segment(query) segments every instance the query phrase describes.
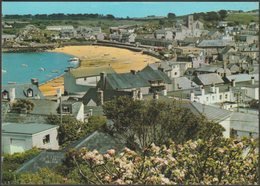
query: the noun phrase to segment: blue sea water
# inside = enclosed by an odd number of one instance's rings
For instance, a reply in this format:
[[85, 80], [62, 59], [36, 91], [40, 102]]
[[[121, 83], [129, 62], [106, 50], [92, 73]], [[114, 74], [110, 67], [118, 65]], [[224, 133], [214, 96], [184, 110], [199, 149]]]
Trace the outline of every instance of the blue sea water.
[[38, 78], [40, 84], [59, 76], [63, 74], [67, 67], [72, 66], [68, 61], [73, 56], [61, 53], [49, 52], [33, 52], [29, 53], [2, 53], [2, 84], [5, 85], [9, 82], [16, 82], [16, 84], [22, 84], [31, 82], [31, 78]]

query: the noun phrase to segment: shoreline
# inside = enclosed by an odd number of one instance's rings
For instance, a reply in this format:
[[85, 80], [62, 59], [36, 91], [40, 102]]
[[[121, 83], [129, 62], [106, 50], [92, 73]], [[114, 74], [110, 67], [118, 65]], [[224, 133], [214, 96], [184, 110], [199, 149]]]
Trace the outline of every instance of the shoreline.
[[[118, 73], [123, 73], [128, 72], [131, 70], [140, 70], [144, 68], [148, 64], [153, 63], [160, 60], [156, 58], [148, 55], [141, 52], [136, 52], [125, 49], [114, 47], [109, 46], [85, 45], [81, 45], [79, 46], [68, 46], [52, 49], [46, 50], [46, 52], [55, 52], [62, 53], [76, 57], [80, 59], [80, 63], [76, 69], [87, 67], [93, 67], [110, 66]], [[39, 87], [42, 92], [45, 96], [52, 96], [56, 95], [56, 89], [61, 88], [64, 93], [64, 81], [63, 77], [65, 73], [62, 74], [62, 75], [46, 82], [41, 84]]]

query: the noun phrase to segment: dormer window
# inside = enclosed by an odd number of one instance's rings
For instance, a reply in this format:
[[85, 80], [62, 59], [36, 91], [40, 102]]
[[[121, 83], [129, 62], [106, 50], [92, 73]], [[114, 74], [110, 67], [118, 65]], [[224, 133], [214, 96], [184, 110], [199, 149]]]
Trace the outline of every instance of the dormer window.
[[65, 113], [70, 113], [70, 109], [69, 106], [63, 106], [62, 108], [62, 112]]
[[33, 91], [30, 87], [27, 91], [27, 97], [33, 97]]
[[5, 90], [2, 92], [2, 99], [7, 100], [9, 99], [9, 92]]

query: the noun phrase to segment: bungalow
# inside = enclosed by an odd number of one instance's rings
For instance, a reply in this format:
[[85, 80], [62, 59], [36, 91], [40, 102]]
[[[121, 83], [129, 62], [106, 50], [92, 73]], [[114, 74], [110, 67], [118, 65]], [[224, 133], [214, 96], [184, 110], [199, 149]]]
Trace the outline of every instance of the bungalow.
[[3, 123], [2, 128], [2, 145], [3, 153], [13, 154], [14, 153], [19, 152], [23, 152], [32, 148], [35, 147], [43, 149], [47, 149], [58, 150], [59, 148], [57, 137], [58, 133], [57, 131], [58, 127], [57, 125], [44, 124], [32, 123], [23, 124], [19, 123]]
[[108, 74], [112, 73], [116, 73], [115, 72], [111, 67], [87, 67], [85, 68], [75, 69], [71, 69], [69, 68], [67, 72], [64, 75], [64, 92], [67, 94], [73, 94], [82, 92], [86, 92], [89, 88], [94, 87], [98, 84], [97, 83], [100, 79], [100, 73], [103, 72]]

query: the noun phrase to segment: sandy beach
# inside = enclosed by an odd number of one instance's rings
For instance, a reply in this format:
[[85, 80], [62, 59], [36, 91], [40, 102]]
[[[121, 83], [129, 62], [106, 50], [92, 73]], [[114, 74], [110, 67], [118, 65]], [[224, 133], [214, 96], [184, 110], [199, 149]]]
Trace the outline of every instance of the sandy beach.
[[[81, 61], [81, 66], [78, 68], [85, 67], [92, 67], [111, 66], [116, 72], [121, 73], [128, 72], [131, 70], [140, 70], [144, 68], [147, 64], [152, 63], [159, 61], [158, 59], [147, 55], [145, 55], [140, 52], [135, 52], [125, 49], [101, 46], [69, 46], [52, 50], [52, 52], [60, 52], [72, 55], [79, 58]], [[63, 88], [63, 76], [53, 80], [39, 87], [45, 96], [51, 96], [56, 94], [56, 88]]]

